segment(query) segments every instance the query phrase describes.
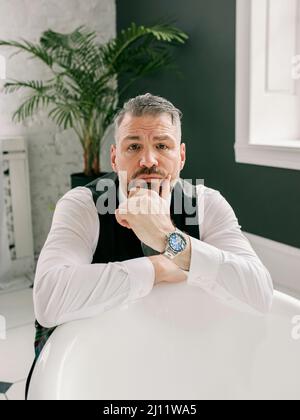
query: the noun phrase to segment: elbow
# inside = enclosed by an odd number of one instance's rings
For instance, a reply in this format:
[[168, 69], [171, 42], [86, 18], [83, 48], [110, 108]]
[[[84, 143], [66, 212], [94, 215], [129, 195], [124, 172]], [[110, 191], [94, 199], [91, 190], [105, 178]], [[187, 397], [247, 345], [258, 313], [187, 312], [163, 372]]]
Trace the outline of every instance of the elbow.
[[37, 321], [42, 327], [47, 328], [53, 328], [57, 326], [58, 326], [58, 324], [55, 318], [51, 315], [50, 311], [46, 310], [44, 305], [39, 301], [38, 297], [35, 297], [34, 302], [34, 309], [35, 317]]
[[58, 324], [53, 318], [52, 318], [47, 315], [48, 314], [40, 310], [35, 307], [34, 310], [36, 319], [39, 324], [40, 325], [45, 328], [53, 328], [59, 325]]
[[43, 327], [48, 328], [52, 328], [58, 325], [57, 321], [57, 317], [54, 310], [53, 305], [51, 305], [51, 290], [45, 286], [47, 282], [40, 281], [36, 278], [33, 290], [33, 300], [35, 317], [38, 323]]

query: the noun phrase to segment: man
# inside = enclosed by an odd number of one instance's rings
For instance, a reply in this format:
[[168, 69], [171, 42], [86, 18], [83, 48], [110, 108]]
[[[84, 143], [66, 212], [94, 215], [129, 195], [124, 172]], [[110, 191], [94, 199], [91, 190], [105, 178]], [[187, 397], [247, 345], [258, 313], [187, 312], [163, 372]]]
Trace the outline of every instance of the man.
[[[157, 283], [186, 281], [188, 285], [201, 288], [224, 302], [263, 313], [267, 313], [271, 306], [273, 293], [272, 278], [242, 233], [232, 208], [219, 192], [201, 185], [196, 186], [196, 198], [190, 195], [179, 176], [185, 164], [186, 154], [185, 144], [181, 142], [181, 112], [164, 98], [146, 94], [129, 100], [115, 118], [115, 143], [111, 148], [111, 163], [114, 173], [106, 176], [101, 181], [111, 180], [118, 191], [117, 206], [111, 214], [103, 214], [100, 204], [102, 196], [97, 187], [98, 181], [69, 191], [57, 203], [50, 232], [39, 257], [34, 284], [34, 303], [37, 325], [36, 356], [40, 353], [42, 347], [55, 327], [68, 321], [90, 317], [110, 308], [134, 301], [147, 295]], [[180, 214], [175, 214], [175, 191], [182, 191], [184, 199], [190, 206], [196, 204], [196, 222], [193, 227], [188, 220], [186, 208]]]

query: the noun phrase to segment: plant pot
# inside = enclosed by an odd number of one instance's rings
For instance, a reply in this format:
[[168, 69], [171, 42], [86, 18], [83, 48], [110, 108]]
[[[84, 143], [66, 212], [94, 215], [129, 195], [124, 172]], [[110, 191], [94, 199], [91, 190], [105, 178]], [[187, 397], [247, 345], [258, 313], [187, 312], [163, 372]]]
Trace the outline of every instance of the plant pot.
[[71, 189], [81, 186], [84, 186], [96, 179], [101, 177], [107, 174], [107, 172], [101, 172], [97, 175], [87, 176], [83, 173], [77, 173], [71, 174]]

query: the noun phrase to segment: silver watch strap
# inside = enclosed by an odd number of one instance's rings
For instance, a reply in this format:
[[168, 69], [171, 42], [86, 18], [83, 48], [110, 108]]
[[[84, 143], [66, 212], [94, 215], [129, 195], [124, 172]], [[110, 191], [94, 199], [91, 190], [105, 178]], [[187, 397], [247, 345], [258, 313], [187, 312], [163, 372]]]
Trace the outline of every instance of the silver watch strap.
[[162, 254], [165, 256], [169, 258], [169, 259], [173, 259], [175, 256], [174, 252], [173, 254], [169, 249], [167, 250]]

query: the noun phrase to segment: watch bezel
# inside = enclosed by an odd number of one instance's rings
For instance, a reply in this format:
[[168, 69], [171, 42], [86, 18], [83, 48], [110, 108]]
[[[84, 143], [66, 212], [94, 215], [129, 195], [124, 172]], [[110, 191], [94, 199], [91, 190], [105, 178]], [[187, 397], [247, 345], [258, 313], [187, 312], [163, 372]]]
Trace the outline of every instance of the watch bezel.
[[[183, 252], [187, 245], [187, 241], [183, 234], [181, 232], [175, 231], [168, 235], [168, 245], [172, 252], [174, 252], [176, 255], [182, 252]], [[183, 243], [183, 248], [179, 250], [173, 248], [172, 244], [171, 243], [171, 238], [175, 236], [179, 236], [181, 239]]]

